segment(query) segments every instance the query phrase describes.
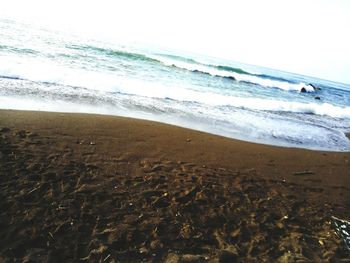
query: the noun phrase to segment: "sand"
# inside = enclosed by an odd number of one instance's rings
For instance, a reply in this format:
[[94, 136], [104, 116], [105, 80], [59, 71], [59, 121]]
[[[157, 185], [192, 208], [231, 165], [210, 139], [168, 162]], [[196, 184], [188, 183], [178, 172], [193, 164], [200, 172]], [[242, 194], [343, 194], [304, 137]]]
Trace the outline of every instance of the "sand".
[[350, 220], [350, 153], [322, 152], [262, 145], [244, 142], [154, 122], [118, 117], [77, 114], [13, 111], [0, 110], [0, 262], [23, 261], [34, 262], [256, 262], [349, 262], [349, 254], [331, 226], [331, 216]]

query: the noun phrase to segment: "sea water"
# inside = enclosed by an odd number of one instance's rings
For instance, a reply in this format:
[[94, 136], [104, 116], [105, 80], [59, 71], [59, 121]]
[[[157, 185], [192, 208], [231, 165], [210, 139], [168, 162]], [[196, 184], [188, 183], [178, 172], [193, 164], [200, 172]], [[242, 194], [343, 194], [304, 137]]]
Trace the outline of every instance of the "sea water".
[[141, 45], [80, 37], [39, 28], [13, 21], [0, 19], [0, 108], [29, 110], [96, 113], [140, 118], [158, 121], [247, 141], [289, 147], [336, 151], [350, 151], [350, 142], [344, 133], [350, 132], [350, 85], [343, 84], [314, 78], [201, 55]]

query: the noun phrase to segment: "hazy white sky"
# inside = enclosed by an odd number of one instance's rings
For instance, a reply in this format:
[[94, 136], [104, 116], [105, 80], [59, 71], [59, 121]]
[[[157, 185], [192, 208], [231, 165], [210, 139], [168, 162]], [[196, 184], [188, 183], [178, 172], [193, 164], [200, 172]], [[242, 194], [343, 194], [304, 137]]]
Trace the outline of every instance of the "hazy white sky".
[[134, 0], [117, 1], [107, 0], [1, 0], [0, 17], [13, 18], [32, 22], [37, 24], [75, 32], [81, 34], [112, 38], [155, 44], [162, 46], [230, 59], [241, 62], [273, 68], [343, 82], [350, 84], [350, 0], [214, 0], [210, 1], [180, 0], [173, 1], [159, 0], [138, 1]]

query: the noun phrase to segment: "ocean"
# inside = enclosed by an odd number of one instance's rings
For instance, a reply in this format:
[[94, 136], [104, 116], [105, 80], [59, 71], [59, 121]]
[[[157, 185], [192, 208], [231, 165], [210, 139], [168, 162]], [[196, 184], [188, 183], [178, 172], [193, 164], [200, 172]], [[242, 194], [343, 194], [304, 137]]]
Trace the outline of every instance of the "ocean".
[[350, 131], [350, 85], [343, 84], [217, 58], [145, 45], [107, 40], [98, 40], [40, 28], [9, 20], [0, 19], [0, 109], [11, 109], [105, 114], [132, 117], [157, 121], [220, 135], [246, 141], [279, 146], [331, 151], [350, 151], [350, 141], [344, 134]]

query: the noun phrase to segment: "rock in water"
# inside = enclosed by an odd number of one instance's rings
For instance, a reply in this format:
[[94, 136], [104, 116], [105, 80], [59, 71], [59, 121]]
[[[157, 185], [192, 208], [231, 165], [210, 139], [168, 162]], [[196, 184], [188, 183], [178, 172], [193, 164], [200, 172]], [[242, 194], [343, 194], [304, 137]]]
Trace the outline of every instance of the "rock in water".
[[237, 79], [232, 76], [228, 76], [225, 78], [232, 80], [236, 81], [235, 80]]
[[309, 84], [307, 85], [302, 87], [300, 90], [301, 93], [310, 92], [314, 92], [319, 89], [319, 88], [313, 85], [313, 84]]

